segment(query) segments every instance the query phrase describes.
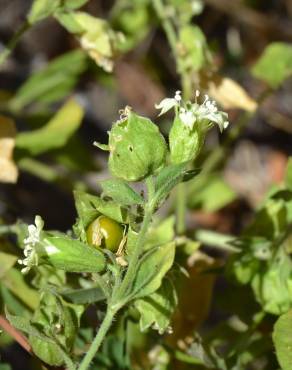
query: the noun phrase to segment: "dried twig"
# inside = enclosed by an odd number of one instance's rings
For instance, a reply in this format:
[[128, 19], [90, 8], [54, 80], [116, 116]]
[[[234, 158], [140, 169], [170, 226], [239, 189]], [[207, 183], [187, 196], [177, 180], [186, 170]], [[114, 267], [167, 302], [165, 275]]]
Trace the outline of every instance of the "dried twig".
[[21, 347], [31, 354], [32, 354], [32, 350], [30, 345], [26, 337], [24, 336], [16, 329], [1, 315], [0, 316], [0, 327], [8, 334], [12, 337], [13, 337], [15, 341], [19, 343]]

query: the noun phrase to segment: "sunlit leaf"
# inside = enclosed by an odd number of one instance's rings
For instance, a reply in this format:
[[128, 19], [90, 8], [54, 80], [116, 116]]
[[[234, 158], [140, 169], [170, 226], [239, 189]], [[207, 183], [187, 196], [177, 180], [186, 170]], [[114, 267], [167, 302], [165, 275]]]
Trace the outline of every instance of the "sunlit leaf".
[[97, 18], [85, 12], [65, 12], [61, 11], [55, 14], [56, 19], [70, 32], [76, 35], [82, 47], [94, 61], [106, 71], [111, 72], [113, 68], [113, 58], [115, 51], [115, 47], [119, 39], [118, 35], [112, 30], [107, 22], [101, 18]]
[[266, 82], [270, 87], [274, 88], [278, 88], [292, 73], [292, 47], [290, 44], [281, 42], [274, 42], [267, 46], [262, 55], [253, 67], [252, 72], [254, 76]]
[[171, 317], [175, 309], [177, 303], [177, 299], [175, 290], [173, 285], [170, 280], [165, 279], [160, 287], [157, 291], [146, 297], [138, 300], [134, 303], [136, 307], [140, 313], [140, 328], [142, 332], [150, 328], [157, 330], [159, 334], [163, 334], [169, 327]]
[[127, 183], [122, 180], [118, 179], [111, 179], [100, 182], [100, 184], [103, 190], [104, 194], [112, 198], [113, 200], [122, 205], [130, 205], [141, 204], [144, 202], [143, 198], [130, 187]]
[[174, 260], [175, 250], [175, 243], [172, 242], [149, 250], [142, 258], [140, 262], [135, 280], [132, 289], [132, 294], [137, 298], [145, 297], [154, 292], [161, 286], [162, 280], [167, 271], [171, 268]]
[[50, 150], [62, 147], [79, 127], [80, 127], [84, 113], [82, 107], [73, 99], [71, 99], [63, 106], [47, 124], [39, 129], [29, 132], [22, 132], [17, 137], [16, 144], [17, 148], [27, 150], [32, 155], [37, 155]]
[[1, 279], [1, 283], [6, 287], [17, 297], [31, 309], [35, 309], [38, 305], [39, 299], [39, 295], [37, 291], [31, 288], [27, 285], [21, 272], [15, 268], [11, 268]]
[[22, 109], [31, 104], [41, 103], [43, 105], [55, 102], [69, 95], [78, 80], [79, 75], [86, 69], [86, 54], [79, 50], [66, 53], [50, 62], [46, 67], [32, 75], [20, 88], [10, 102], [11, 109], [17, 111]]
[[0, 253], [0, 278], [2, 278], [9, 269], [14, 265], [17, 260], [17, 257], [13, 255], [1, 252]]

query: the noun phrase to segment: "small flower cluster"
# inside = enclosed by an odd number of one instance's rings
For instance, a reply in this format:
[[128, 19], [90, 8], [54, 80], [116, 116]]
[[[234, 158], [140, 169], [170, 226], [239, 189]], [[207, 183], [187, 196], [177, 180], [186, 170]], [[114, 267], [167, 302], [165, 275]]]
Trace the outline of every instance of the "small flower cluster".
[[205, 95], [205, 99], [201, 105], [197, 101], [200, 95], [200, 91], [196, 90], [195, 95], [195, 103], [187, 102], [186, 103], [182, 100], [180, 91], [176, 91], [174, 98], [166, 98], [161, 101], [158, 105], [155, 105], [156, 109], [161, 109], [160, 116], [174, 107], [179, 117], [186, 127], [192, 130], [196, 122], [208, 121], [212, 124], [218, 124], [221, 131], [227, 128], [229, 124], [228, 119], [227, 113], [218, 110], [217, 106], [215, 101], [211, 100], [208, 95]]
[[29, 272], [31, 268], [31, 267], [39, 265], [38, 264], [38, 255], [36, 249], [36, 244], [40, 242], [41, 240], [41, 232], [43, 228], [44, 224], [43, 220], [40, 216], [36, 216], [35, 219], [35, 225], [28, 225], [28, 237], [24, 239], [24, 253], [23, 251], [25, 258], [22, 260], [18, 260], [18, 264], [26, 266], [20, 271], [25, 274]]

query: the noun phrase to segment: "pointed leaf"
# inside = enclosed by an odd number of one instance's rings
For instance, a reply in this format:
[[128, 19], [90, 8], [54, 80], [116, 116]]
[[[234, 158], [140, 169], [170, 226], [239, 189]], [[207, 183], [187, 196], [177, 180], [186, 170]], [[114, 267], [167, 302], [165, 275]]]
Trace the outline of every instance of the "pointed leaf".
[[133, 286], [132, 291], [136, 298], [140, 298], [149, 295], [157, 290], [161, 286], [162, 280], [165, 275], [172, 265], [174, 260], [175, 252], [175, 244], [176, 243], [172, 242], [152, 249], [145, 253], [141, 260]]
[[177, 302], [177, 298], [175, 290], [173, 285], [169, 279], [165, 279], [160, 287], [157, 291], [146, 297], [135, 301], [135, 305], [141, 315], [139, 324], [142, 332], [152, 327], [154, 329], [158, 330], [159, 334], [162, 334], [168, 329], [171, 317], [175, 309]]
[[22, 109], [32, 103], [38, 103], [47, 104], [55, 102], [69, 95], [78, 80], [79, 75], [86, 69], [86, 54], [78, 49], [64, 54], [50, 62], [45, 68], [35, 73], [29, 78], [24, 83], [10, 102], [11, 109], [17, 111]]
[[125, 205], [132, 205], [141, 204], [144, 202], [143, 198], [130, 187], [125, 181], [118, 179], [109, 179], [111, 180], [106, 180], [101, 182], [100, 184], [103, 190], [104, 194], [109, 196], [110, 197], [115, 201], [120, 204]]

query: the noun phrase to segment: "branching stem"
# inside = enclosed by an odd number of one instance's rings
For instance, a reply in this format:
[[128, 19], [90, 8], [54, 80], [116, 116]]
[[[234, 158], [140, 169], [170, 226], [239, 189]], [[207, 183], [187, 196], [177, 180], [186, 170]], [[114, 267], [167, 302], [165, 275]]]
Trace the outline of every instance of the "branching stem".
[[31, 27], [29, 23], [26, 20], [18, 30], [13, 36], [0, 54], [0, 67], [9, 56], [16, 46], [20, 39], [27, 30]]

